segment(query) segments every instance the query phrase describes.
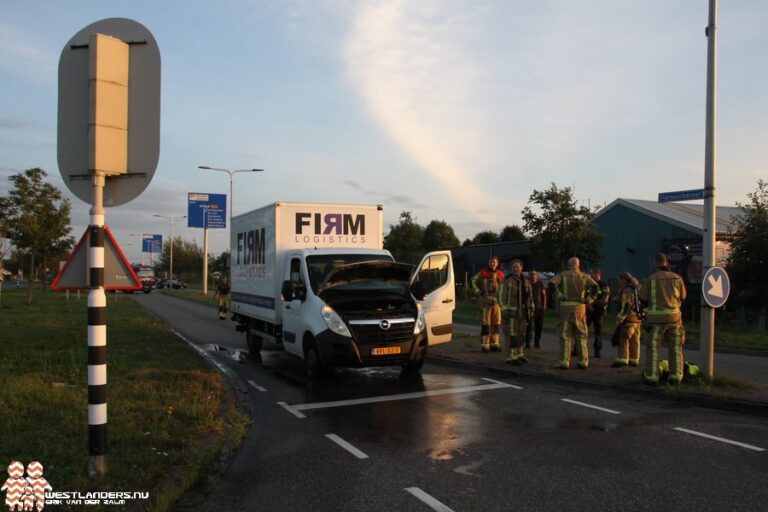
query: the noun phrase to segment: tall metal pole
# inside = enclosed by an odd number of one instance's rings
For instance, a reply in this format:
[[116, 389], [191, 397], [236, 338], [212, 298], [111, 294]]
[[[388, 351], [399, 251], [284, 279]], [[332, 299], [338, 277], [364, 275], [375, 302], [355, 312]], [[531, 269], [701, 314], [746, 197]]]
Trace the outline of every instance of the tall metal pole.
[[[717, 0], [709, 0], [709, 19], [706, 32], [708, 40], [706, 105], [705, 178], [705, 185], [703, 239], [703, 268], [704, 272], [715, 265], [716, 209], [716, 78], [717, 61], [716, 52], [717, 8]], [[715, 310], [701, 299], [700, 347], [703, 367], [705, 374], [712, 379], [714, 373], [714, 352]]]
[[172, 284], [173, 286], [173, 247], [174, 243], [173, 234], [173, 229], [175, 218], [171, 217], [170, 241], [170, 272], [169, 281], [171, 285], [171, 289], [173, 289]]
[[89, 447], [88, 472], [90, 476], [104, 476], [107, 472], [107, 376], [106, 353], [107, 336], [106, 313], [106, 298], [104, 284], [104, 226], [105, 212], [103, 206], [103, 194], [106, 176], [102, 173], [96, 172], [93, 176], [93, 203], [90, 211], [89, 240], [89, 270], [90, 284], [88, 298], [88, 322], [87, 333], [88, 355], [88, 433]]

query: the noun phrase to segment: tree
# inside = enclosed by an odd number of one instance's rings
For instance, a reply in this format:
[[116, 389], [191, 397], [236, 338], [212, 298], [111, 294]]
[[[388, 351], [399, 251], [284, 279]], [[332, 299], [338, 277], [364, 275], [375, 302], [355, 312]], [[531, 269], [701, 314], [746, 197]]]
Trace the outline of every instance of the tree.
[[501, 231], [499, 235], [500, 242], [508, 242], [525, 241], [526, 239], [523, 229], [516, 225], [506, 225]]
[[[23, 250], [29, 259], [29, 285], [27, 293], [27, 303], [32, 304], [32, 280], [38, 265], [49, 256], [69, 250], [74, 244], [74, 239], [69, 236], [71, 204], [56, 187], [45, 181], [47, 174], [43, 169], [33, 168], [9, 177], [14, 186], [6, 197], [0, 197], [0, 212], [4, 212], [0, 220], [0, 232], [4, 233], [18, 249]], [[42, 286], [45, 287], [45, 279], [42, 279]]]
[[423, 241], [423, 247], [426, 252], [449, 249], [458, 247], [460, 243], [452, 227], [444, 221], [433, 220], [424, 228]]
[[735, 219], [738, 229], [734, 236], [732, 244], [732, 249], [727, 266], [728, 272], [734, 283], [734, 294], [736, 299], [756, 308], [759, 313], [759, 326], [768, 328], [768, 275], [767, 267], [768, 263], [768, 182], [762, 180], [758, 181], [757, 189], [746, 196], [751, 200], [747, 205], [736, 204], [742, 211]]
[[230, 259], [230, 254], [229, 250], [226, 250], [217, 257], [209, 256], [209, 271], [212, 273], [219, 273], [223, 275], [229, 275]]
[[[173, 245], [173, 271], [175, 276], [179, 276], [183, 279], [189, 280], [201, 276], [203, 263], [203, 249], [194, 241], [189, 241], [185, 240], [180, 236], [175, 236], [172, 241]], [[170, 278], [170, 260], [170, 245], [167, 241], [164, 245], [157, 268], [162, 271], [167, 272]]]
[[552, 182], [549, 188], [542, 191], [534, 190], [529, 199], [528, 205], [522, 210], [525, 231], [532, 235], [532, 253], [535, 259], [541, 263], [543, 268], [557, 270], [565, 268], [567, 260], [573, 256], [580, 257], [584, 266], [596, 264], [600, 258], [600, 251], [604, 238], [592, 223], [595, 212], [584, 206], [578, 206], [574, 198], [570, 186], [560, 189]]
[[487, 231], [478, 232], [472, 240], [472, 245], [483, 244], [498, 243], [500, 240], [499, 236], [496, 232], [487, 230]]
[[384, 248], [390, 251], [393, 255], [396, 261], [400, 261], [413, 264], [418, 264], [424, 252], [422, 242], [424, 234], [424, 228], [417, 223], [410, 211], [403, 211], [400, 215], [398, 224], [394, 225], [390, 225], [390, 229], [388, 233], [384, 238]]

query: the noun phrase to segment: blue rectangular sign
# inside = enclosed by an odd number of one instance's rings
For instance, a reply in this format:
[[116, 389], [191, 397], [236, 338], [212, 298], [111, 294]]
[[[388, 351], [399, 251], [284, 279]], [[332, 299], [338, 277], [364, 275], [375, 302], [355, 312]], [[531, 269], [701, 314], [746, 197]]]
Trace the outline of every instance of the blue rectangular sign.
[[692, 190], [679, 191], [660, 193], [658, 195], [658, 202], [661, 203], [665, 202], [686, 201], [697, 200], [704, 199], [704, 189], [694, 189]]
[[226, 228], [226, 194], [188, 193], [188, 227], [193, 228]]
[[142, 234], [142, 253], [156, 253], [158, 254], [162, 252], [162, 235], [158, 234]]

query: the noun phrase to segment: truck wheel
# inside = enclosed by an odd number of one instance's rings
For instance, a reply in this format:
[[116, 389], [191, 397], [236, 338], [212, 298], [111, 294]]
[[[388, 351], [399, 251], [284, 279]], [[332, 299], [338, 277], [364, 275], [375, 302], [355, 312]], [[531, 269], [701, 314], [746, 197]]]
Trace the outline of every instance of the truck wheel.
[[408, 372], [417, 372], [421, 370], [425, 361], [427, 353], [427, 347], [424, 347], [421, 351], [421, 353], [418, 359], [414, 361], [410, 361], [402, 365], [403, 369]]
[[307, 375], [310, 379], [320, 378], [324, 373], [324, 369], [317, 346], [314, 340], [309, 340], [305, 347], [304, 362]]
[[261, 361], [261, 351], [263, 344], [263, 339], [259, 336], [254, 335], [249, 329], [246, 334], [246, 343], [251, 359], [257, 361]]

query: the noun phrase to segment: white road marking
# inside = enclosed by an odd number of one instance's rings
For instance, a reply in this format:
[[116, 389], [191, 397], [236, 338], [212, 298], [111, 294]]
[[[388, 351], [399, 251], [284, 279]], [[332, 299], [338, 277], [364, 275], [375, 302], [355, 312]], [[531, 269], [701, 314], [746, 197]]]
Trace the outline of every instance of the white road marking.
[[360, 459], [365, 459], [369, 457], [366, 454], [349, 443], [340, 437], [334, 434], [326, 434], [326, 437], [352, 454], [356, 457]]
[[254, 388], [262, 392], [266, 392], [268, 390], [267, 389], [257, 384], [256, 382], [252, 380], [248, 380], [249, 385], [250, 385]]
[[298, 418], [302, 419], [307, 417], [292, 406], [284, 402], [278, 402], [276, 403], [285, 409]]
[[612, 414], [621, 414], [621, 412], [619, 411], [612, 410], [589, 404], [565, 398], [562, 399], [562, 401], [589, 408]]
[[674, 430], [710, 439], [734, 445], [742, 447], [748, 449], [760, 452], [765, 451], [765, 449], [756, 446], [743, 443], [699, 432], [683, 428], [679, 428], [675, 427]]
[[290, 405], [283, 403], [283, 407], [290, 408], [291, 412], [295, 414], [299, 411], [340, 407], [403, 400], [413, 399], [450, 394], [454, 394], [474, 392], [506, 388], [514, 388], [511, 384], [500, 383], [494, 384], [483, 385], [418, 392], [357, 399], [327, 402], [321, 402]]
[[481, 379], [492, 383], [499, 384], [503, 384], [508, 385], [508, 386], [518, 390], [522, 390], [524, 388], [522, 387], [510, 384], [506, 384], [500, 381], [488, 378], [481, 378]]
[[444, 504], [417, 487], [411, 487], [403, 489], [427, 505], [433, 510], [437, 512], [453, 512], [453, 510]]

